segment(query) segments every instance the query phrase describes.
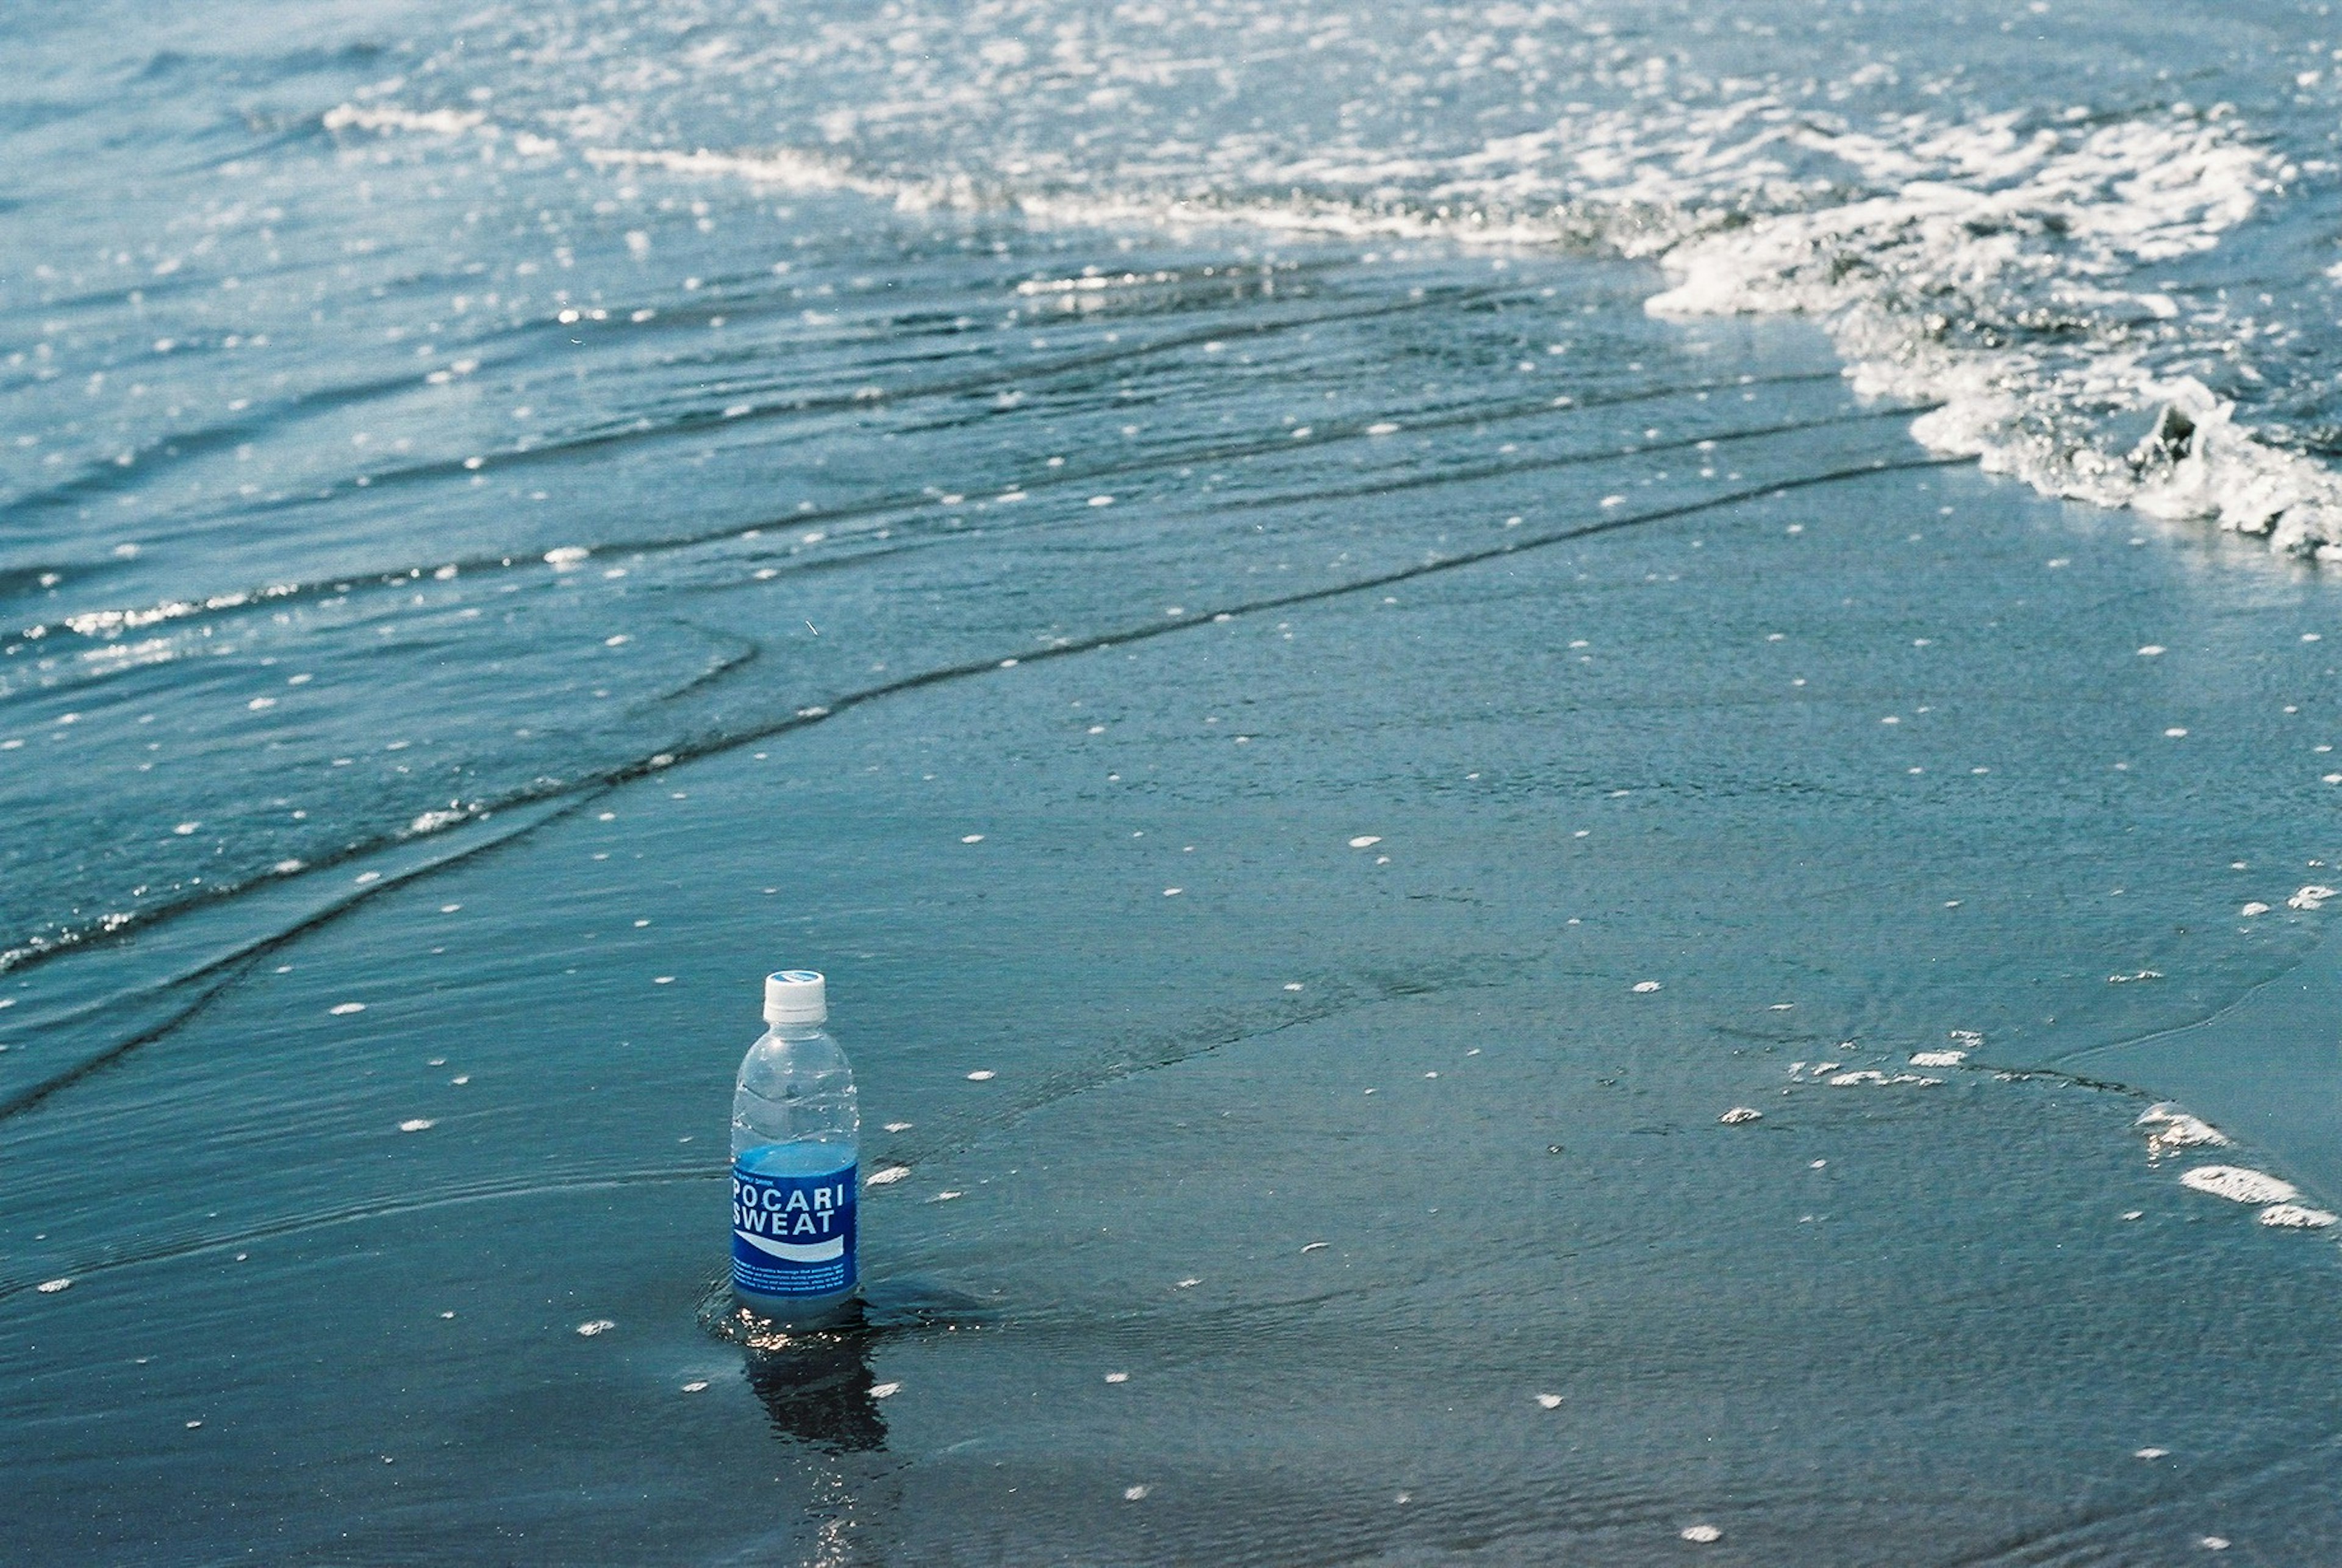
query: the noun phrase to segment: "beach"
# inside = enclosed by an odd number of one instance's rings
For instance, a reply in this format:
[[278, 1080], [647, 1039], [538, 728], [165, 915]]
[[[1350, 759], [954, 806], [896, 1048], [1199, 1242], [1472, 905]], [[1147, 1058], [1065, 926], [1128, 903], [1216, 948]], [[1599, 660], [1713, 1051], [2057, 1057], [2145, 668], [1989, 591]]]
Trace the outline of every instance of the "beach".
[[[0, 1438], [9, 1548], [29, 1561], [1516, 1563], [2314, 1563], [2336, 1534], [2334, 1029], [2335, 594], [2307, 381], [2253, 402], [2182, 342], [2042, 327], [2023, 380], [1979, 323], [1884, 338], [1910, 301], [1841, 278], [1827, 306], [1733, 293], [1796, 279], [1867, 200], [1938, 213], [1960, 153], [1912, 135], [1907, 183], [1702, 230], [1649, 250], [1360, 197], [1328, 166], [1301, 195], [1171, 201], [1138, 155], [1212, 175], [1135, 69], [1113, 134], [967, 115], [962, 183], [906, 173], [885, 59], [786, 105], [862, 116], [821, 145], [684, 134], [755, 109], [708, 27], [554, 48], [556, 19], [421, 7], [382, 27], [238, 9], [234, 49], [117, 44], [134, 123], [188, 155], [135, 183], [115, 220], [37, 151], [85, 132], [25, 108], [7, 132], [29, 176], [0, 312], [18, 340], [0, 523]], [[819, 969], [862, 1095], [861, 1309], [838, 1331], [745, 1343], [724, 1296], [729, 1092], [771, 969]], [[2194, 195], [2072, 197], [2074, 235], [2189, 235], [2168, 257], [2110, 239], [2041, 297], [2121, 290], [2210, 293], [2269, 258], [2283, 194], [2222, 159], [2295, 156], [2255, 104], [2187, 122]], [[2043, 122], [2003, 215], [2114, 151], [2105, 124], [2178, 134], [2168, 95], [2127, 121]], [[646, 71], [606, 124], [545, 106], [581, 63]], [[143, 207], [179, 214], [133, 266], [78, 243]], [[829, 17], [821, 50], [765, 18], [802, 69], [879, 48], [866, 20]], [[2161, 413], [2151, 382], [2203, 436], [2130, 460]], [[1013, 72], [1034, 17], [963, 51]], [[1797, 256], [1718, 284], [1717, 246]], [[544, 51], [528, 75], [435, 34]], [[1084, 177], [1000, 196], [1017, 159]]]

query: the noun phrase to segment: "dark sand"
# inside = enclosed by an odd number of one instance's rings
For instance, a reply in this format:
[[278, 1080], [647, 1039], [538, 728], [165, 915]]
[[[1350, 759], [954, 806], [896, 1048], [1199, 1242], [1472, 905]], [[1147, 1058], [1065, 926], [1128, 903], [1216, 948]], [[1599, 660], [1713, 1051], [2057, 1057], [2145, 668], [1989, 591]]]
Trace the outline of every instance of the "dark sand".
[[[2267, 1562], [2303, 1562], [2336, 1537], [2333, 1243], [2182, 1187], [2131, 1124], [2174, 1094], [2241, 1140], [2217, 1156], [2342, 1196], [2307, 1112], [2331, 1100], [2332, 980], [2294, 978], [2321, 921], [2285, 907], [2327, 844], [2328, 589], [2249, 547], [2050, 503], [1914, 449], [1893, 412], [1857, 405], [1803, 331], [1644, 324], [1637, 271], [1526, 260], [1498, 278], [1510, 312], [1603, 314], [1570, 408], [1496, 383], [1516, 318], [1482, 307], [1488, 262], [1468, 259], [1333, 275], [1368, 325], [1269, 340], [1242, 374], [1192, 342], [1155, 370], [1145, 453], [1120, 454], [1112, 375], [1025, 425], [822, 437], [866, 493], [1030, 490], [980, 512], [914, 500], [803, 525], [836, 539], [597, 550], [585, 569], [465, 570], [377, 657], [375, 736], [434, 734], [429, 662], [462, 605], [573, 628], [555, 664], [656, 655], [666, 688], [565, 732], [574, 759], [479, 822], [310, 870], [12, 976], [0, 1038], [0, 1442], [8, 1541], [26, 1561], [821, 1561], [896, 1563], [2172, 1562], [2233, 1536]], [[864, 1168], [910, 1171], [866, 1194], [864, 1330], [778, 1354], [722, 1342], [698, 1314], [725, 1255], [724, 1108], [767, 968], [824, 968], [869, 1118]], [[1279, 422], [1317, 377], [1346, 389], [1305, 442]], [[411, 588], [358, 586], [352, 604], [405, 629]], [[520, 682], [501, 722], [562, 720], [564, 701]], [[320, 614], [247, 644], [369, 636]], [[661, 466], [620, 454], [609, 473], [654, 494]], [[2208, 1015], [2275, 980], [2195, 1035], [2122, 1044]]]

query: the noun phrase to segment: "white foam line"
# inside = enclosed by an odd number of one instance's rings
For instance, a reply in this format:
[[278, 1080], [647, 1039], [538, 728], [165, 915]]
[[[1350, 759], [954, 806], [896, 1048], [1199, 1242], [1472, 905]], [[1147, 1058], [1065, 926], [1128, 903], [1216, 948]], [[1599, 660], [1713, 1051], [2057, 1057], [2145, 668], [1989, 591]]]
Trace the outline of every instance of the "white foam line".
[[[1178, 192], [1145, 188], [1165, 171], [1102, 169], [1078, 188], [1032, 189], [1030, 177], [872, 173], [827, 150], [583, 148], [595, 168], [650, 168], [796, 192], [856, 193], [906, 210], [1016, 210], [1030, 221], [1078, 225], [1230, 225], [1276, 232], [1540, 247], [1586, 245], [1662, 262], [1673, 284], [1646, 303], [1653, 315], [1798, 314], [1828, 329], [1859, 391], [1934, 405], [1912, 428], [1924, 445], [2022, 478], [2043, 493], [2171, 517], [2211, 520], [2295, 554], [2342, 560], [2342, 478], [2312, 458], [2271, 446], [2236, 420], [2237, 408], [2192, 378], [2158, 373], [2155, 362], [2202, 355], [2233, 335], [2223, 307], [2189, 314], [2140, 273], [2213, 247], [2297, 171], [2251, 142], [2225, 105], [2201, 115], [2185, 106], [2112, 122], [2042, 124], [2021, 110], [1955, 123], [1916, 114], [1865, 128], [1767, 93], [1717, 105], [1655, 117], [1648, 104], [1576, 115], [1548, 131], [1491, 139], [1466, 154], [1432, 157], [1337, 142], [1281, 161], [1236, 141], [1206, 150]], [[497, 128], [465, 112], [345, 105], [326, 116], [328, 127], [491, 136]], [[2136, 433], [2162, 407], [2180, 414], [2184, 437], [2133, 447]], [[2042, 314], [2081, 330], [2048, 335], [2023, 325]]]

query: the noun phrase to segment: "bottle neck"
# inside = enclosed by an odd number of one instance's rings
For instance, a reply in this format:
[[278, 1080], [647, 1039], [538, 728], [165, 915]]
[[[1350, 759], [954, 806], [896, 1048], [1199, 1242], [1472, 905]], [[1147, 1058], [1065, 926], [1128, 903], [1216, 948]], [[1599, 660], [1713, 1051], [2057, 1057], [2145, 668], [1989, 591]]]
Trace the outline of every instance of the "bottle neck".
[[826, 1021], [820, 1022], [791, 1022], [767, 1024], [766, 1032], [769, 1036], [786, 1041], [798, 1041], [825, 1036], [826, 1033]]

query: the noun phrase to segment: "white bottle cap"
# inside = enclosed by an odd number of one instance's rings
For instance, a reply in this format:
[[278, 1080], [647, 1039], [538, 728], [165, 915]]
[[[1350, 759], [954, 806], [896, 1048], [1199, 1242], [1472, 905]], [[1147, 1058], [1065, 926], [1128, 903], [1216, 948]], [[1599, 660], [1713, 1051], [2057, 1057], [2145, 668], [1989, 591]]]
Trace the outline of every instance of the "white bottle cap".
[[766, 975], [763, 1015], [767, 1024], [817, 1024], [826, 1020], [826, 983], [822, 974], [803, 970], [786, 970]]

